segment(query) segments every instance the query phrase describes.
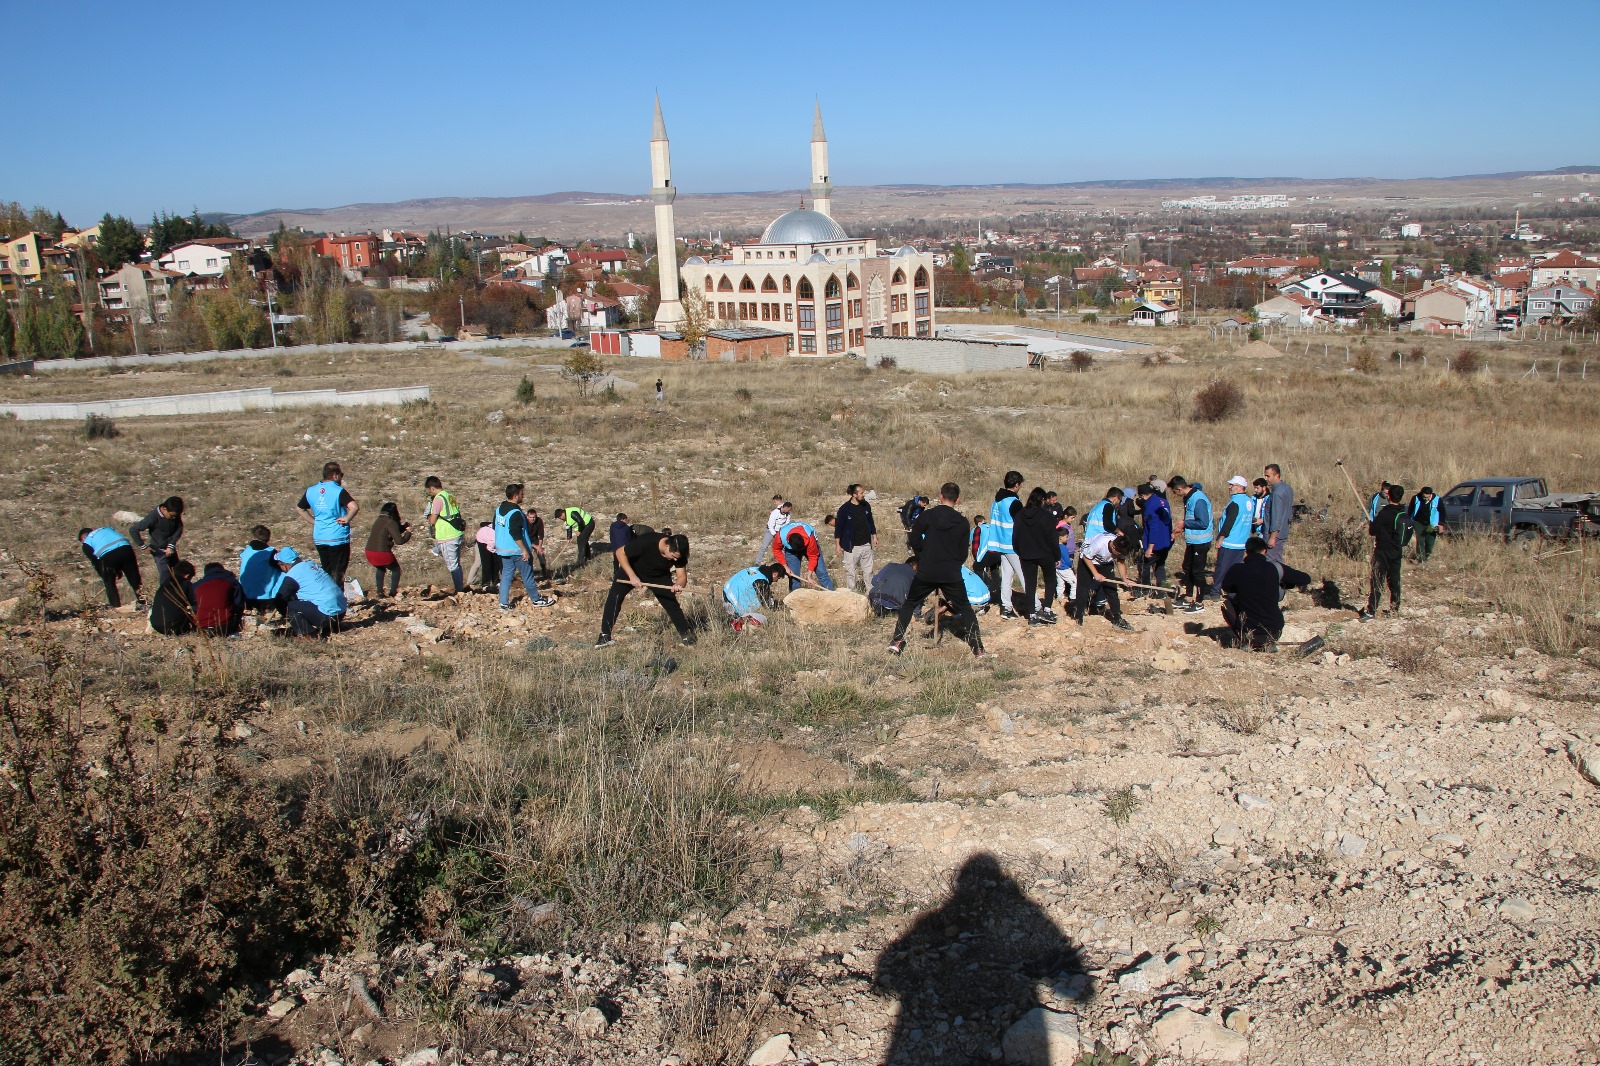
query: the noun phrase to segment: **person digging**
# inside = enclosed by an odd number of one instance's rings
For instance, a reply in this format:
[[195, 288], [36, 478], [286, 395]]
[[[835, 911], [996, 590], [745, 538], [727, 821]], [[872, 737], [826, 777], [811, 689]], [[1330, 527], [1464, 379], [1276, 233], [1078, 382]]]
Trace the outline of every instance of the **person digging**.
[[667, 535], [641, 529], [643, 534], [613, 552], [614, 559], [623, 576], [614, 580], [604, 605], [600, 632], [595, 645], [596, 650], [615, 645], [612, 632], [626, 596], [634, 589], [649, 589], [663, 608], [684, 645], [693, 645], [696, 639], [677, 597], [688, 586], [690, 545], [686, 534]]

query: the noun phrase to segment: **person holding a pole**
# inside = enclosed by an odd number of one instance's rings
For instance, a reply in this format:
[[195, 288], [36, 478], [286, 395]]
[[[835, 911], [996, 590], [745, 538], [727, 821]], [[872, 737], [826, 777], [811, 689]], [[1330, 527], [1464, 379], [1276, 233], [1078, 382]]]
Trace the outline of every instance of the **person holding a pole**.
[[663, 608], [684, 645], [694, 645], [695, 637], [677, 597], [688, 586], [690, 546], [685, 534], [668, 535], [641, 528], [636, 538], [613, 552], [615, 562], [623, 577], [614, 580], [603, 608], [600, 632], [595, 644], [597, 650], [615, 645], [612, 632], [626, 596], [634, 589], [649, 589]]

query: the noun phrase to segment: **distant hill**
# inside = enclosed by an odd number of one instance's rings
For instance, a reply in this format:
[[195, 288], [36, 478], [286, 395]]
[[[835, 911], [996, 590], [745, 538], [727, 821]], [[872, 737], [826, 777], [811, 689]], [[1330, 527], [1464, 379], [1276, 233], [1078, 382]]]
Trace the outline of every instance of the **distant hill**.
[[[1054, 210], [1150, 210], [1162, 200], [1209, 193], [1275, 192], [1296, 197], [1316, 196], [1319, 208], [1358, 210], [1403, 205], [1417, 210], [1513, 201], [1529, 197], [1525, 180], [1554, 181], [1600, 175], [1600, 167], [1568, 166], [1554, 169], [1410, 179], [1211, 176], [1188, 178], [1112, 179], [1063, 183], [1005, 183], [955, 186], [914, 184], [838, 187], [834, 209], [848, 230], [854, 224], [893, 225], [931, 219], [963, 219]], [[354, 232], [392, 228], [422, 231], [471, 229], [495, 233], [519, 232], [562, 240], [584, 237], [619, 239], [625, 232], [647, 233], [653, 221], [650, 203], [642, 194], [566, 191], [510, 197], [424, 197], [389, 203], [361, 203], [330, 207], [281, 208], [243, 214], [213, 214], [243, 236], [265, 234], [283, 224], [315, 231]], [[807, 194], [801, 189], [700, 193], [679, 190], [677, 218], [681, 235], [720, 231], [743, 232], [759, 228]]]

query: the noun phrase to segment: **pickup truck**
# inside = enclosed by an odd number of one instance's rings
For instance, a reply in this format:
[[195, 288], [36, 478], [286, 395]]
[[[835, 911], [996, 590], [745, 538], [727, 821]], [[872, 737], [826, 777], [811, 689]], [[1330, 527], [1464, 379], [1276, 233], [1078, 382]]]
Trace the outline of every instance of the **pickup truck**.
[[1550, 494], [1545, 479], [1533, 477], [1476, 478], [1459, 484], [1439, 498], [1441, 524], [1449, 531], [1496, 533], [1516, 540], [1600, 534], [1600, 493]]

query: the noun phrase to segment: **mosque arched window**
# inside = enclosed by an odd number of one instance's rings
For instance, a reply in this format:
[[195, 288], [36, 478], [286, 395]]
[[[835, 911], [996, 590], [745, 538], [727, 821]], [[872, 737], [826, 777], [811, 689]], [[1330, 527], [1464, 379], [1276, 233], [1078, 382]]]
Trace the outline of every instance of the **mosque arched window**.
[[782, 292], [786, 293], [790, 293], [792, 289], [791, 280], [789, 276], [785, 275], [782, 282]]
[[850, 290], [855, 290], [860, 288], [857, 276], [853, 273], [847, 274], [846, 283], [846, 288]]
[[744, 292], [755, 292], [756, 288], [751, 278], [746, 275], [741, 281], [739, 287], [739, 291]]
[[926, 268], [919, 267], [914, 277], [914, 283], [915, 287], [920, 289], [928, 287], [929, 281], [929, 277]]
[[814, 290], [809, 279], [802, 277], [798, 284], [796, 292], [798, 298], [802, 300], [814, 300]]
[[906, 278], [903, 270], [897, 268], [894, 272], [891, 279], [891, 284], [905, 284]]
[[761, 287], [761, 291], [765, 293], [773, 293], [778, 291], [777, 284], [770, 275], [763, 280]]
[[[727, 292], [733, 292], [734, 288], [729, 277], [723, 276], [718, 283], [718, 291]], [[904, 281], [903, 276], [898, 279]]]
[[841, 293], [839, 279], [835, 276], [828, 278], [825, 287], [825, 293], [826, 297], [831, 299], [838, 298]]

